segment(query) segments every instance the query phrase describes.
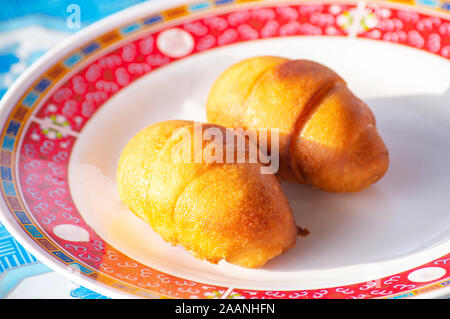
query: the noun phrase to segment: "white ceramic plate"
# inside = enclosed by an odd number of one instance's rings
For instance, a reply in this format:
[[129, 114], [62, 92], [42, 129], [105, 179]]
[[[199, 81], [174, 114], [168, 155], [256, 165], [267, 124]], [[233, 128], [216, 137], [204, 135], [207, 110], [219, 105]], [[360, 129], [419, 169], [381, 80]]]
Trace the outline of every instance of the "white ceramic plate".
[[[393, 298], [421, 296], [445, 296], [448, 292], [450, 261], [450, 195], [450, 62], [450, 21], [443, 13], [423, 12], [413, 7], [335, 2], [315, 2], [289, 1], [289, 7], [279, 2], [254, 2], [236, 5], [233, 1], [193, 2], [167, 10], [167, 5], [157, 1], [131, 8], [88, 28], [48, 54], [19, 80], [2, 100], [1, 117], [3, 128], [0, 162], [3, 192], [1, 220], [22, 244], [49, 266], [86, 286], [110, 296], [163, 296], [179, 298]], [[332, 68], [346, 80], [354, 93], [366, 101], [376, 115], [378, 128], [390, 152], [391, 167], [383, 179], [368, 189], [356, 194], [329, 194], [305, 186], [282, 183], [298, 223], [312, 231], [308, 238], [299, 238], [296, 247], [269, 262], [261, 269], [245, 269], [224, 262], [214, 265], [196, 259], [182, 248], [169, 246], [147, 225], [132, 214], [119, 200], [115, 183], [117, 160], [124, 145], [137, 131], [155, 122], [171, 119], [206, 120], [205, 104], [208, 91], [214, 80], [225, 68], [242, 59], [259, 55], [273, 55], [314, 60]]]

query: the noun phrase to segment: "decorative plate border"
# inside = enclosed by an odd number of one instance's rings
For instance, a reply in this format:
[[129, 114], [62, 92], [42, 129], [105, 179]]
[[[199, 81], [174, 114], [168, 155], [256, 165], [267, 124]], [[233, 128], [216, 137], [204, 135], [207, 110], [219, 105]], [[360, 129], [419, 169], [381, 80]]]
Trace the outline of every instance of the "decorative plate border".
[[[145, 266], [127, 257], [102, 240], [82, 219], [72, 200], [67, 182], [68, 164], [71, 149], [83, 127], [107, 99], [136, 79], [164, 65], [199, 52], [239, 42], [284, 36], [317, 35], [362, 37], [398, 43], [428, 51], [446, 59], [450, 59], [450, 21], [448, 17], [414, 11], [404, 6], [392, 6], [385, 3], [327, 2], [290, 1], [284, 4], [253, 1], [216, 0], [200, 2], [181, 6], [150, 15], [110, 31], [82, 46], [54, 64], [29, 87], [12, 110], [3, 128], [1, 137], [0, 170], [2, 195], [16, 221], [35, 243], [70, 269], [106, 285], [137, 296], [148, 297], [162, 296], [176, 298], [369, 298], [379, 297], [402, 298], [449, 286], [450, 254], [410, 270], [369, 282], [330, 288], [295, 291], [272, 291], [235, 289], [186, 280]], [[435, 279], [426, 281], [414, 280], [425, 273]], [[66, 237], [68, 228], [75, 237]]]

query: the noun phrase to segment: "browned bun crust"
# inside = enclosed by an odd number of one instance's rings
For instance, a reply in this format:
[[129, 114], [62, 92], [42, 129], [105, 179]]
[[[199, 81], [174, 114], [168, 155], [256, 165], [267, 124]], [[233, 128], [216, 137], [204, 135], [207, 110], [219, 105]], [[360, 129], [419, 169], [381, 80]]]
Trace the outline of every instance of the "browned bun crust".
[[[183, 132], [193, 133], [195, 123], [188, 121], [166, 121], [147, 127], [135, 135], [128, 143], [121, 154], [118, 166], [117, 179], [119, 194], [122, 200], [135, 214], [146, 222], [168, 242], [174, 245], [179, 244], [191, 251], [194, 256], [215, 263], [223, 259], [240, 266], [252, 268], [261, 267], [270, 259], [295, 246], [297, 230], [288, 201], [282, 192], [280, 184], [276, 177], [270, 174], [261, 174], [261, 163], [224, 163], [194, 162], [195, 153], [203, 150], [215, 141], [191, 140], [192, 162], [173, 162], [173, 151], [182, 140]], [[216, 127], [224, 132], [224, 128], [218, 125], [204, 124], [201, 129]], [[194, 149], [194, 143], [199, 143], [200, 148]]]
[[232, 66], [221, 74], [211, 88], [207, 103], [207, 113], [208, 121], [229, 127], [240, 127], [254, 129], [280, 129], [280, 165], [279, 176], [283, 179], [311, 185], [323, 190], [333, 192], [354, 192], [362, 190], [379, 180], [387, 171], [389, 164], [388, 151], [377, 131], [373, 114], [368, 107], [349, 90], [344, 80], [332, 70], [320, 64], [305, 60], [292, 60], [267, 56], [247, 59]]

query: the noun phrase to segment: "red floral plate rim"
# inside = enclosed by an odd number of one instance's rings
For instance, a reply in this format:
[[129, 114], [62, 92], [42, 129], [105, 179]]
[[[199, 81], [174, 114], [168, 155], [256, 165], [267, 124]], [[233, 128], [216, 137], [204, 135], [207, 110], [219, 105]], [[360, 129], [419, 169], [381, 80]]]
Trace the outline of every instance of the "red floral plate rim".
[[[116, 296], [188, 298], [396, 298], [413, 297], [424, 293], [449, 291], [450, 253], [417, 267], [367, 282], [354, 283], [338, 287], [284, 291], [239, 289], [187, 280], [148, 267], [128, 257], [104, 241], [84, 221], [73, 202], [68, 184], [68, 164], [72, 147], [87, 121], [113, 95], [140, 77], [174, 61], [208, 50], [245, 41], [288, 36], [323, 36], [358, 37], [398, 43], [430, 52], [446, 59], [450, 59], [450, 19], [445, 13], [428, 12], [412, 7], [387, 3], [339, 1], [292, 1], [282, 2], [218, 0], [212, 1], [192, 2], [160, 11], [140, 11], [141, 6], [127, 10], [128, 17], [123, 12], [89, 27], [49, 54], [23, 75], [3, 99], [1, 108], [3, 125], [1, 138], [0, 165], [1, 188], [3, 197], [1, 219], [8, 229], [37, 257], [65, 275], [105, 294]], [[68, 236], [63, 233], [74, 231], [85, 235], [82, 239]], [[421, 274], [431, 274], [431, 280], [423, 281], [414, 279]]]

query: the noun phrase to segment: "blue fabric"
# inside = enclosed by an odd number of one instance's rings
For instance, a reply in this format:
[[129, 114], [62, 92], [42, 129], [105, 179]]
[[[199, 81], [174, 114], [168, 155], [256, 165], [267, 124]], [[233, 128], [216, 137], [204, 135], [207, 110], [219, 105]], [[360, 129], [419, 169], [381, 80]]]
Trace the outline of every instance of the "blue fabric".
[[[66, 20], [70, 15], [71, 11], [68, 9], [70, 5], [75, 4], [79, 6], [81, 15], [81, 27], [84, 27], [102, 18], [125, 8], [144, 1], [145, 0], [79, 0], [75, 1], [71, 0], [23, 0], [19, 1], [15, 0], [2, 0], [0, 3], [0, 23], [7, 22], [13, 26], [18, 27], [20, 23], [23, 26], [27, 24], [39, 24], [47, 27], [60, 28], [70, 32], [77, 31], [66, 27]], [[60, 26], [55, 25], [60, 24]]]

